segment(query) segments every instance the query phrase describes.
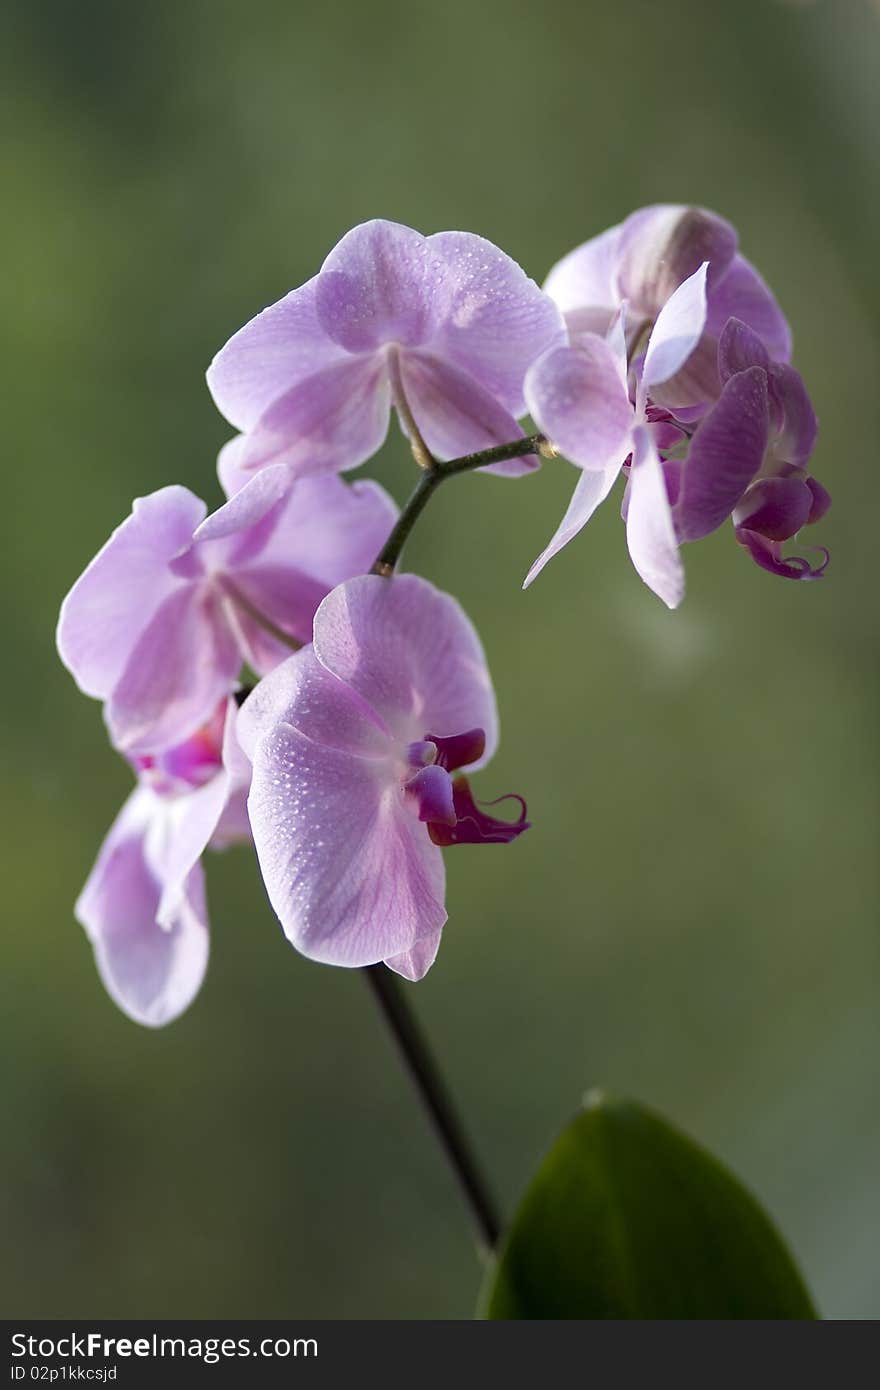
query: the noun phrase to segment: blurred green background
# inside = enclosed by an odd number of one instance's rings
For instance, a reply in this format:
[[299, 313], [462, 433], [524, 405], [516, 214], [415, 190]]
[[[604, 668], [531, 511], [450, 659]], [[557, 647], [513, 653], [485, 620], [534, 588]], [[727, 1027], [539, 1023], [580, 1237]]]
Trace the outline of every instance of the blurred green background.
[[[98, 706], [80, 697], [54, 655], [53, 629], [60, 597], [136, 496], [179, 479], [216, 504], [213, 458], [229, 433], [202, 381], [211, 354], [242, 321], [311, 274], [349, 225], [380, 215], [430, 230], [469, 228], [497, 241], [540, 280], [561, 253], [651, 200], [697, 201], [730, 216], [793, 321], [797, 356], [823, 423], [815, 470], [836, 498], [822, 531], [833, 561], [823, 584], [795, 586], [759, 572], [725, 531], [686, 551], [689, 597], [669, 615], [632, 573], [612, 504], [524, 596], [519, 582], [554, 527], [576, 476], [562, 460], [518, 483], [468, 476], [438, 495], [408, 554], [408, 564], [460, 595], [484, 636], [502, 707], [503, 749], [481, 782], [482, 793], [525, 792], [535, 829], [509, 849], [450, 852], [450, 926], [435, 970], [412, 991], [507, 1207], [587, 1086], [601, 1085], [651, 1102], [723, 1156], [772, 1208], [828, 1317], [880, 1317], [878, 1230], [877, 615], [878, 412], [880, 17], [867, 0], [797, 4], [555, 0], [335, 3], [21, 0], [4, 6], [2, 49], [4, 424], [6, 475], [4, 897], [2, 1181], [6, 1248], [0, 1302], [6, 1317], [469, 1317], [479, 1277], [465, 1215], [359, 977], [302, 960], [282, 940], [246, 850], [210, 861], [214, 955], [204, 991], [184, 1019], [158, 1034], [129, 1023], [105, 997], [71, 906], [130, 779], [107, 748]], [[402, 500], [414, 471], [395, 429], [372, 471]]]

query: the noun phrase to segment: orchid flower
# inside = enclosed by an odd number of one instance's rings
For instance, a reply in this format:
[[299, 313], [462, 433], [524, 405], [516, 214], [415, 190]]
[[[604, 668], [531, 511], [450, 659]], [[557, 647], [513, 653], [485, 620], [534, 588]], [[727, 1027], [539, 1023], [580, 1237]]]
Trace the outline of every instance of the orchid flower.
[[736, 537], [760, 566], [779, 576], [804, 580], [820, 577], [828, 562], [828, 551], [820, 547], [822, 559], [815, 568], [804, 556], [783, 558], [781, 546], [805, 525], [821, 520], [831, 505], [831, 497], [806, 468], [819, 430], [815, 413], [800, 375], [790, 365], [773, 362], [761, 339], [745, 324], [731, 318], [722, 333], [718, 351], [719, 374], [723, 387], [718, 401], [698, 426], [685, 460], [667, 463], [667, 481], [672, 492], [674, 521], [679, 541], [690, 541], [704, 537], [732, 516]]
[[[531, 361], [566, 336], [559, 309], [506, 254], [481, 237], [458, 231], [425, 236], [397, 223], [377, 219], [353, 228], [329, 254], [318, 274], [242, 327], [217, 354], [206, 376], [218, 410], [245, 436], [238, 450], [238, 466], [251, 473], [270, 467], [278, 491], [303, 474], [353, 469], [372, 455], [385, 440], [392, 403], [414, 445], [439, 458], [453, 458], [513, 439], [521, 432], [516, 418], [524, 413], [523, 380]], [[536, 458], [529, 456], [493, 466], [494, 471], [515, 475], [538, 466]]]
[[218, 848], [250, 838], [245, 803], [250, 771], [234, 736], [236, 702], [231, 697], [221, 703], [208, 723], [180, 746], [159, 755], [132, 759], [139, 781], [112, 826], [74, 909], [93, 945], [98, 971], [109, 994], [126, 1014], [139, 1023], [156, 1027], [172, 1021], [188, 1007], [201, 985], [207, 965], [209, 947], [204, 875], [199, 858], [207, 847]]
[[582, 529], [611, 488], [629, 457], [627, 541], [632, 562], [643, 581], [672, 609], [683, 598], [684, 578], [658, 443], [662, 427], [648, 418], [648, 393], [679, 371], [700, 339], [706, 316], [706, 261], [665, 301], [649, 336], [633, 403], [628, 387], [624, 308], [614, 319], [607, 339], [588, 331], [577, 336], [572, 345], [551, 349], [530, 369], [526, 381], [526, 397], [531, 414], [559, 450], [583, 471], [559, 528], [529, 572], [524, 584], [529, 585], [552, 557]]
[[312, 619], [320, 601], [338, 582], [368, 568], [397, 516], [393, 502], [377, 484], [365, 481], [350, 487], [334, 477], [303, 480], [284, 497], [250, 497], [230, 515], [223, 507], [205, 522], [206, 505], [185, 487], [170, 486], [135, 501], [131, 515], [116, 530], [67, 595], [61, 609], [57, 637], [60, 656], [85, 694], [106, 701], [105, 715], [114, 745], [131, 755], [174, 747], [196, 731], [232, 688], [243, 662], [263, 674], [288, 655], [293, 644], [310, 640]]
[[716, 363], [718, 341], [729, 317], [737, 317], [759, 335], [774, 361], [788, 362], [792, 348], [789, 326], [769, 288], [752, 265], [737, 249], [737, 233], [730, 223], [705, 209], [663, 204], [637, 210], [623, 222], [573, 250], [553, 267], [543, 287], [563, 312], [572, 339], [587, 331], [604, 335], [623, 303], [627, 305], [626, 336], [632, 350], [657, 318], [670, 295], [705, 262], [710, 263], [706, 285], [706, 318], [700, 340], [682, 368], [664, 383], [656, 382], [652, 400], [678, 414], [697, 417], [719, 392]]
[[315, 616], [313, 645], [288, 659], [259, 684], [239, 711], [239, 740], [254, 766], [248, 806], [255, 844], [268, 896], [288, 938], [306, 957], [338, 965], [357, 966], [383, 961], [408, 979], [421, 979], [435, 958], [445, 917], [443, 846], [509, 842], [528, 827], [521, 798], [517, 820], [508, 823], [479, 808], [460, 769], [479, 770], [497, 748], [497, 714], [491, 681], [478, 635], [457, 602], [413, 574], [390, 577], [363, 576], [338, 586], [322, 603]]

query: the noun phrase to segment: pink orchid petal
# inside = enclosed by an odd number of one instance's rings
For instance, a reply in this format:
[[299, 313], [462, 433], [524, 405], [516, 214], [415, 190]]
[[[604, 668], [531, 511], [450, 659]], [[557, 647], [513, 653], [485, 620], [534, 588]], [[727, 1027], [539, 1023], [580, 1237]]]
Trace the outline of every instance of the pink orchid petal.
[[759, 335], [748, 325], [739, 319], [731, 317], [725, 325], [718, 341], [718, 369], [721, 382], [725, 384], [730, 377], [753, 366], [758, 366], [767, 371], [770, 367], [770, 357], [766, 347]]
[[710, 283], [706, 330], [713, 338], [719, 339], [728, 320], [733, 317], [747, 324], [761, 339], [771, 359], [782, 362], [788, 361], [791, 354], [791, 334], [789, 326], [770, 290], [760, 275], [745, 257], [737, 253], [726, 273], [718, 280]]
[[428, 237], [428, 247], [447, 269], [448, 305], [437, 331], [426, 348], [432, 356], [457, 367], [514, 418], [524, 414], [523, 381], [528, 366], [544, 351], [565, 339], [565, 327], [558, 308], [509, 256], [484, 238], [469, 233], [450, 231]]
[[761, 468], [768, 439], [767, 373], [755, 365], [729, 378], [717, 403], [698, 427], [682, 472], [681, 485], [675, 509], [676, 526], [681, 541], [696, 540], [708, 534], [722, 524], [731, 513], [748, 485]]
[[[254, 526], [266, 516], [278, 502], [290, 492], [294, 482], [294, 476], [290, 467], [283, 462], [270, 465], [256, 473], [234, 473], [228, 468], [223, 469], [227, 478], [233, 477], [239, 485], [230, 495], [229, 500], [210, 515], [196, 529], [194, 538], [197, 542], [214, 541], [238, 535], [250, 526]], [[237, 446], [244, 436], [239, 436], [225, 447]], [[222, 463], [218, 459], [218, 470]]]
[[[293, 642], [304, 645], [310, 641], [315, 612], [331, 586], [291, 565], [268, 564], [261, 561], [238, 571], [225, 583], [229, 601], [227, 611], [228, 620], [236, 632], [242, 657], [256, 673], [265, 674], [290, 656]], [[248, 610], [251, 606], [291, 640], [286, 641], [276, 636]]]
[[[229, 594], [240, 595], [291, 637], [302, 642], [310, 641], [313, 617], [320, 601], [338, 582], [369, 569], [397, 519], [398, 508], [380, 485], [366, 480], [349, 486], [333, 474], [291, 481], [285, 476], [278, 479], [278, 486], [264, 489], [261, 481], [277, 472], [271, 467], [258, 475], [197, 530], [196, 541], [207, 542], [202, 552], [207, 568], [224, 574], [223, 582]], [[229, 616], [239, 635], [244, 659], [262, 673], [289, 655], [289, 648], [275, 638], [245, 609], [232, 603]]]
[[624, 389], [628, 391], [628, 352], [626, 338], [626, 328], [627, 304], [623, 301], [613, 317], [604, 336], [613, 355], [617, 366], [619, 378]]
[[185, 879], [177, 908], [164, 928], [156, 920], [163, 884], [146, 858], [146, 835], [155, 818], [165, 814], [161, 800], [145, 789], [138, 789], [128, 799], [104, 842], [95, 865], [74, 909], [77, 918], [86, 930], [94, 948], [97, 967], [105, 987], [117, 1005], [133, 1020], [154, 1028], [172, 1021], [188, 1007], [201, 985], [208, 962], [208, 925], [201, 865], [196, 864]]
[[252, 430], [271, 406], [295, 386], [346, 357], [345, 351], [327, 335], [316, 313], [317, 276], [260, 313], [237, 332], [216, 355], [207, 373], [207, 382], [217, 408], [240, 431]]
[[258, 744], [248, 808], [260, 865], [269, 898], [289, 941], [306, 956], [327, 963], [352, 967], [375, 963], [411, 951], [424, 936], [435, 936], [445, 922], [443, 859], [422, 825], [406, 807], [401, 786], [383, 776], [375, 761], [316, 743], [282, 723]]
[[574, 311], [598, 309], [610, 316], [618, 303], [619, 297], [616, 281], [616, 263], [620, 238], [621, 226], [615, 226], [577, 247], [553, 266], [544, 284], [544, 291], [552, 298], [567, 317]]
[[134, 502], [131, 514], [113, 533], [66, 596], [61, 608], [57, 636], [59, 654], [85, 694], [106, 700], [123, 673], [140, 638], [162, 604], [184, 583], [168, 569], [169, 562], [190, 546], [193, 531], [206, 514], [205, 504], [184, 487], [170, 486]]
[[390, 580], [368, 575], [353, 579], [335, 589], [319, 607], [314, 626], [314, 653], [323, 667], [353, 688], [384, 721], [402, 745], [424, 737], [428, 729], [441, 738], [480, 726], [486, 733], [486, 752], [477, 767], [488, 761], [497, 746], [498, 728], [495, 699], [483, 649], [475, 629], [457, 601], [413, 574], [395, 574]]
[[450, 300], [449, 270], [440, 257], [432, 251], [430, 240], [409, 227], [379, 219], [362, 224], [349, 231], [328, 255], [318, 276], [316, 307], [323, 328], [333, 341], [351, 353], [371, 352], [388, 341], [413, 346], [429, 338], [445, 315]]
[[736, 233], [730, 224], [705, 209], [673, 205], [655, 205], [640, 210], [630, 216], [621, 226], [617, 258], [617, 280], [619, 295], [631, 300], [638, 311], [654, 319], [674, 291], [704, 263], [709, 263], [708, 289], [712, 291], [721, 283], [733, 260], [737, 242]]
[[228, 778], [220, 768], [216, 775], [203, 786], [176, 798], [169, 798], [162, 806], [163, 814], [155, 817], [148, 830], [145, 841], [145, 858], [157, 879], [162, 883], [162, 890], [155, 914], [159, 926], [169, 928], [184, 909], [189, 877], [214, 835], [229, 796]]
[[255, 474], [243, 467], [246, 457], [248, 438], [246, 434], [237, 434], [221, 448], [217, 458], [217, 475], [226, 497], [231, 498], [249, 482], [253, 481]]
[[605, 340], [595, 335], [586, 335], [573, 347], [556, 348], [545, 354], [531, 367], [527, 375], [525, 389], [529, 412], [557, 448], [569, 459], [583, 468], [602, 473], [613, 463], [621, 463], [629, 450], [629, 436], [634, 420], [632, 406], [620, 377], [616, 355]]
[[709, 263], [705, 260], [694, 273], [681, 283], [664, 304], [657, 317], [647, 345], [642, 375], [642, 386], [647, 390], [666, 381], [679, 371], [696, 347], [704, 328], [706, 313], [706, 280]]
[[236, 731], [239, 745], [248, 759], [252, 762], [262, 741], [281, 723], [289, 724], [314, 742], [338, 748], [363, 758], [386, 759], [391, 755], [391, 734], [380, 717], [363, 698], [322, 666], [310, 647], [292, 656], [264, 677], [246, 699], [238, 715]]
[[672, 609], [677, 607], [684, 595], [684, 576], [660, 459], [648, 428], [640, 425], [634, 433], [632, 462], [629, 481], [629, 500], [627, 512], [627, 543], [633, 564], [643, 581]]
[[768, 380], [770, 398], [781, 420], [781, 426], [772, 446], [773, 454], [776, 459], [798, 467], [805, 467], [811, 455], [818, 433], [818, 421], [811, 401], [802, 378], [795, 369], [785, 364], [776, 363], [770, 369]]
[[698, 423], [720, 394], [722, 386], [718, 371], [717, 343], [704, 332], [682, 366], [668, 380], [651, 386], [650, 395], [653, 406], [670, 411], [681, 424], [689, 425]]
[[209, 849], [222, 850], [232, 845], [252, 842], [252, 835], [247, 810], [247, 797], [249, 792], [252, 772], [251, 763], [239, 743], [237, 730], [238, 706], [235, 696], [228, 699], [224, 727], [222, 751], [222, 774], [226, 780], [226, 800], [218, 822], [210, 838]]
[[414, 982], [422, 980], [436, 959], [442, 935], [441, 930], [435, 933], [421, 938], [411, 950], [386, 960], [385, 965], [404, 978]]
[[[238, 743], [235, 732], [237, 709], [235, 698], [231, 696], [226, 701], [224, 713], [222, 760], [213, 777], [200, 788], [162, 802], [162, 814], [153, 817], [146, 836], [144, 857], [163, 887], [155, 918], [162, 927], [170, 927], [183, 908], [190, 874], [209, 845], [214, 848], [252, 839], [246, 816], [246, 798], [251, 778], [251, 768]], [[229, 811], [234, 798], [237, 805]]]
[[620, 463], [614, 463], [602, 472], [583, 470], [581, 474], [568, 507], [558, 528], [548, 545], [533, 564], [523, 584], [523, 588], [527, 588], [551, 559], [581, 531], [601, 503], [607, 496], [620, 473]]
[[160, 606], [134, 646], [126, 666], [107, 703], [105, 714], [114, 745], [131, 756], [153, 752], [178, 745], [210, 718], [220, 700], [231, 690], [242, 660], [232, 631], [223, 614], [219, 597], [195, 582], [172, 593]]
[[[443, 459], [455, 458], [519, 438], [523, 433], [516, 419], [472, 377], [450, 363], [421, 351], [409, 351], [400, 355], [401, 380], [410, 408], [427, 446], [436, 457]], [[532, 454], [489, 466], [484, 470], [514, 477], [538, 468], [538, 459]]]
[[380, 354], [366, 357], [348, 358], [331, 364], [302, 381], [277, 398], [262, 416], [239, 456], [239, 467], [256, 470], [270, 464], [287, 464], [293, 476], [298, 477], [321, 472], [337, 472], [356, 467], [376, 452], [385, 439], [390, 415], [391, 396], [386, 367]]
[[373, 480], [359, 480], [350, 485], [335, 474], [299, 479], [287, 494], [274, 526], [259, 551], [259, 563], [271, 565], [292, 564], [330, 589], [344, 580], [369, 570], [397, 520], [399, 509], [386, 490]]

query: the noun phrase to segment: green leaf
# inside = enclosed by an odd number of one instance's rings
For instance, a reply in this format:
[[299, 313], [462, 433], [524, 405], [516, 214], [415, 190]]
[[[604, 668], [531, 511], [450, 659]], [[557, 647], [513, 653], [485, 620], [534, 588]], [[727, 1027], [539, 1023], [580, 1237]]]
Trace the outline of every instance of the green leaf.
[[483, 1293], [484, 1316], [494, 1319], [811, 1319], [817, 1316], [801, 1276], [772, 1222], [742, 1184], [707, 1152], [648, 1108], [596, 1094], [587, 1098], [586, 1107], [561, 1134], [542, 1163], [519, 1208]]

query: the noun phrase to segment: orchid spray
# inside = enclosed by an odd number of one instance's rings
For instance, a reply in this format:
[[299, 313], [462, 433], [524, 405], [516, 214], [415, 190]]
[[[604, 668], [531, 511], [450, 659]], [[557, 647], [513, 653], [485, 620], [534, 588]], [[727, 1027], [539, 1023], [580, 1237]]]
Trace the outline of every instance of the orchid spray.
[[[238, 431], [217, 460], [226, 502], [212, 513], [187, 489], [171, 485], [139, 500], [63, 600], [58, 651], [83, 692], [102, 701], [110, 742], [130, 762], [138, 783], [109, 833], [76, 906], [110, 997], [137, 1023], [167, 1025], [193, 1002], [208, 964], [208, 924], [202, 853], [236, 842], [253, 843], [270, 903], [290, 944], [310, 960], [363, 970], [410, 1070], [472, 1212], [481, 1246], [493, 1256], [484, 1308], [493, 1316], [694, 1316], [707, 1282], [692, 1270], [695, 1242], [720, 1248], [747, 1224], [764, 1283], [750, 1274], [754, 1316], [810, 1316], [808, 1295], [768, 1219], [729, 1174], [713, 1169], [716, 1210], [732, 1210], [730, 1230], [701, 1229], [669, 1238], [661, 1254], [678, 1292], [665, 1312], [662, 1295], [616, 1303], [600, 1218], [585, 1243], [557, 1212], [589, 1188], [599, 1125], [647, 1153], [673, 1145], [676, 1194], [707, 1175], [709, 1159], [649, 1112], [593, 1101], [549, 1154], [513, 1223], [504, 1226], [399, 978], [418, 982], [435, 961], [445, 921], [446, 852], [457, 845], [510, 845], [530, 827], [522, 796], [482, 799], [500, 722], [482, 641], [458, 601], [415, 574], [396, 572], [407, 539], [439, 486], [474, 469], [517, 478], [562, 454], [580, 475], [568, 511], [525, 582], [581, 530], [621, 476], [628, 549], [638, 576], [672, 609], [685, 594], [680, 548], [732, 520], [735, 538], [765, 571], [799, 580], [820, 578], [829, 559], [783, 554], [783, 545], [826, 513], [831, 499], [808, 469], [818, 426], [804, 384], [790, 362], [791, 332], [774, 298], [723, 219], [702, 209], [666, 205], [644, 209], [565, 256], [540, 289], [500, 248], [469, 232], [424, 235], [395, 223], [375, 220], [348, 231], [313, 278], [241, 327], [211, 362], [207, 382], [219, 410]], [[376, 483], [342, 481], [381, 447], [394, 410], [421, 476], [402, 512]], [[709, 1284], [709, 1306], [723, 1317], [732, 1297]], [[630, 1222], [645, 1185], [627, 1195]]]

